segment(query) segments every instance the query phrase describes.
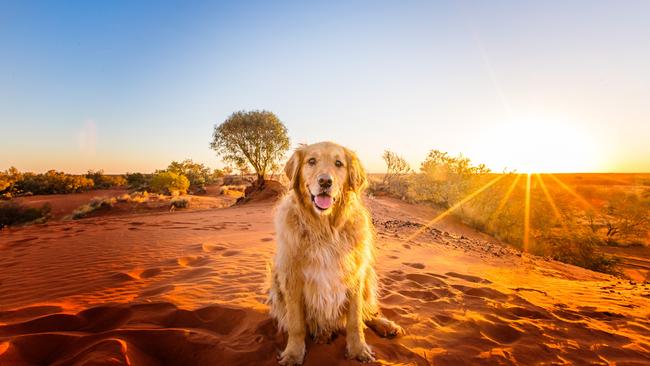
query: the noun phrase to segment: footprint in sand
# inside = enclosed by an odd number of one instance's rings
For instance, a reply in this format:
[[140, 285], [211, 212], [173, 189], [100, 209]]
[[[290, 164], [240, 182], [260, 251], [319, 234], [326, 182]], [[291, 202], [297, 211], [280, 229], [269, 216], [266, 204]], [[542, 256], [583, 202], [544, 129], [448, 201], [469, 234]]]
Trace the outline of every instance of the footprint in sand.
[[197, 267], [195, 268], [189, 269], [181, 273], [174, 278], [176, 278], [180, 280], [185, 280], [197, 277], [199, 277], [203, 278], [215, 272], [214, 268], [208, 267]]
[[511, 314], [518, 318], [543, 319], [549, 319], [549, 316], [539, 311], [532, 310], [521, 307], [516, 306], [512, 306], [507, 308], [506, 307], [506, 311]]
[[621, 318], [625, 317], [621, 314], [609, 311], [598, 311], [595, 307], [585, 306], [578, 306], [578, 312], [584, 316], [589, 318], [601, 320], [613, 320], [617, 318]]
[[222, 255], [227, 257], [228, 256], [232, 256], [236, 255], [240, 253], [240, 251], [236, 250], [227, 250], [229, 251], [225, 251]]
[[150, 278], [155, 276], [161, 273], [163, 269], [155, 267], [153, 268], [151, 268], [147, 269], [140, 273], [140, 277], [143, 278]]
[[201, 246], [203, 251], [206, 252], [212, 252], [221, 251], [227, 249], [227, 247], [222, 245], [217, 244], [203, 243]]
[[481, 334], [490, 339], [501, 344], [509, 344], [514, 342], [518, 340], [522, 336], [522, 332], [512, 326], [506, 324], [500, 323], [493, 323], [484, 321], [480, 321], [478, 324], [481, 330]]
[[403, 263], [403, 264], [411, 267], [417, 269], [424, 269], [425, 267], [425, 265], [421, 263]]
[[437, 295], [430, 291], [420, 290], [399, 290], [398, 293], [404, 296], [409, 298], [427, 301], [434, 301], [438, 299], [439, 298]]
[[446, 286], [446, 283], [442, 280], [434, 276], [428, 274], [410, 273], [405, 275], [406, 279], [408, 279], [422, 285], [431, 285]]
[[210, 262], [210, 258], [206, 256], [188, 256], [184, 257], [181, 257], [177, 259], [177, 263], [182, 266], [185, 267], [196, 267], [203, 266], [209, 263]]
[[506, 300], [508, 297], [508, 295], [494, 289], [486, 287], [472, 287], [460, 285], [452, 285], [453, 288], [460, 291], [466, 295], [471, 296], [490, 299], [493, 300]]
[[459, 278], [469, 282], [476, 283], [484, 283], [488, 284], [493, 283], [490, 281], [479, 277], [468, 275], [461, 274], [453, 272], [447, 272], [446, 275], [450, 277]]

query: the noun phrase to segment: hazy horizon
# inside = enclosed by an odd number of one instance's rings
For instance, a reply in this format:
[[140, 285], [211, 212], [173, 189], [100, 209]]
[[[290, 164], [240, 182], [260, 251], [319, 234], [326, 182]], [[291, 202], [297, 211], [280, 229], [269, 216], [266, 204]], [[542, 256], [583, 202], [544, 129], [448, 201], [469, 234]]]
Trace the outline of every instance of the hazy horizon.
[[215, 167], [224, 166], [209, 147], [213, 127], [238, 110], [265, 109], [274, 112], [287, 126], [292, 145], [331, 140], [356, 150], [370, 173], [384, 172], [381, 156], [386, 148], [404, 156], [416, 171], [431, 148], [463, 155], [498, 172], [507, 169], [548, 172], [650, 172], [650, 47], [649, 1], [516, 2], [374, 2], [305, 4], [299, 2], [214, 4], [210, 2], [177, 3], [13, 2], [0, 5], [0, 123], [3, 139], [0, 149], [0, 171], [14, 166], [23, 171], [61, 170], [75, 174], [101, 168], [107, 173], [150, 172], [187, 158]]

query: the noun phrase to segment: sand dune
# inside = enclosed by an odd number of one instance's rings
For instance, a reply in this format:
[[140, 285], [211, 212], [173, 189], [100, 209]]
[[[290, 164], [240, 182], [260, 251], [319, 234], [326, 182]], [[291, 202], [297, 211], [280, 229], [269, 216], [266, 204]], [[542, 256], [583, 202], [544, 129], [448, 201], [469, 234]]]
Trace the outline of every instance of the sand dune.
[[[214, 210], [94, 218], [13, 229], [0, 232], [0, 365], [66, 365], [119, 364], [152, 365], [276, 365], [276, 352], [283, 348], [285, 340], [268, 316], [264, 293], [265, 268], [274, 250], [271, 201]], [[378, 354], [378, 364], [458, 365], [469, 364], [650, 364], [650, 287], [527, 255], [499, 245], [496, 241], [449, 218], [411, 242], [405, 239], [435, 214], [434, 210], [386, 198], [368, 199], [378, 231], [378, 265], [383, 313], [406, 328], [407, 335], [393, 340], [381, 339], [367, 329], [368, 342]], [[344, 358], [345, 340], [341, 335], [330, 344], [309, 344], [305, 365], [336, 365], [359, 364]]]

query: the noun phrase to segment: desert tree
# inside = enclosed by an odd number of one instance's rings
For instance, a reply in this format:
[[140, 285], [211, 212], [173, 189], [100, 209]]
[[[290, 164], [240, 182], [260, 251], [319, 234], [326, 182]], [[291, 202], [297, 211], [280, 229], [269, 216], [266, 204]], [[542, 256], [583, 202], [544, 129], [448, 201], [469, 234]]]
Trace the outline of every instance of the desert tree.
[[389, 184], [393, 179], [398, 178], [409, 173], [411, 170], [410, 166], [404, 158], [389, 150], [385, 150], [382, 157], [386, 164], [387, 170], [383, 180], [383, 184]]
[[239, 172], [240, 176], [240, 179], [243, 180], [245, 176], [249, 175], [250, 174], [250, 170], [249, 165], [246, 161], [243, 161], [239, 163], [235, 163], [236, 167], [236, 168]]
[[213, 137], [210, 145], [224, 161], [232, 163], [238, 167], [245, 165], [251, 165], [256, 172], [259, 186], [263, 186], [265, 176], [284, 156], [290, 145], [286, 127], [272, 112], [255, 110], [256, 111], [239, 111], [232, 114], [222, 123], [214, 126]]
[[606, 241], [611, 244], [615, 243], [619, 240], [641, 240], [647, 233], [650, 228], [650, 200], [640, 198], [636, 193], [627, 193], [620, 191], [616, 191], [611, 195], [602, 209], [602, 217], [604, 222]]

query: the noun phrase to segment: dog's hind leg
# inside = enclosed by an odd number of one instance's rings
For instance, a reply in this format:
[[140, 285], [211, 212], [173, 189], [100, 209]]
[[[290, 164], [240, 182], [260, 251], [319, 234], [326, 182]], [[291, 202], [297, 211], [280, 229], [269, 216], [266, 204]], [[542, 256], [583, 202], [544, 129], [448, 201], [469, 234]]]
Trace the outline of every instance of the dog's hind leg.
[[392, 338], [396, 336], [405, 334], [404, 330], [399, 325], [392, 321], [387, 319], [381, 315], [377, 298], [377, 279], [374, 270], [370, 269], [365, 279], [364, 300], [364, 320], [365, 324], [381, 337]]

